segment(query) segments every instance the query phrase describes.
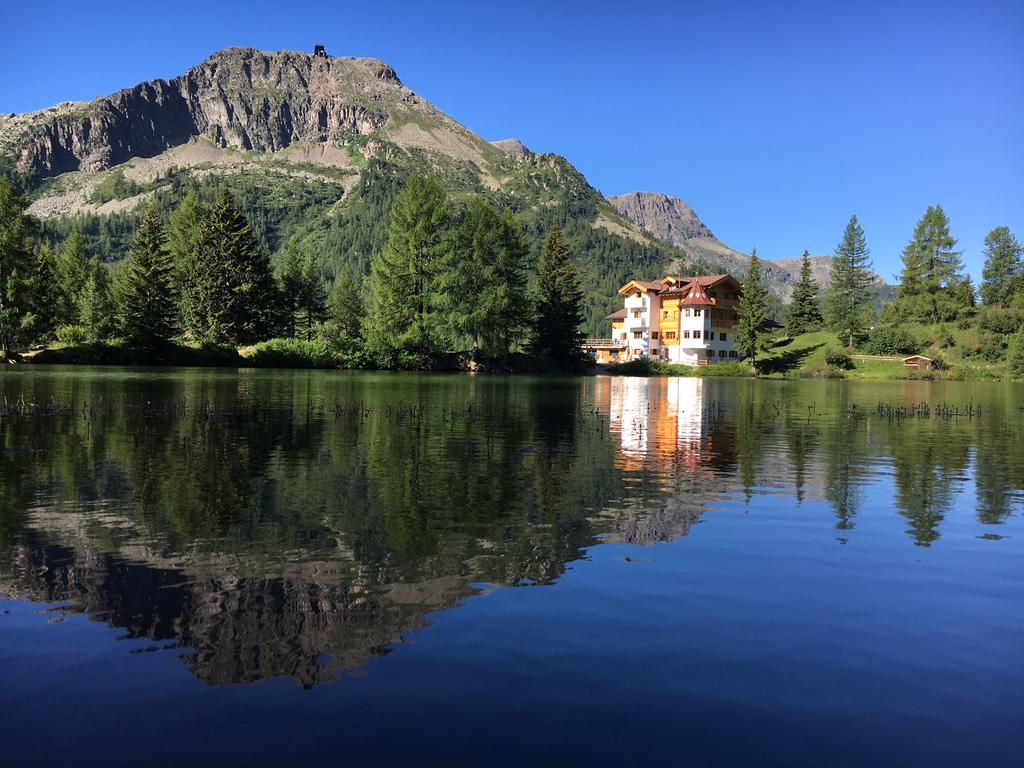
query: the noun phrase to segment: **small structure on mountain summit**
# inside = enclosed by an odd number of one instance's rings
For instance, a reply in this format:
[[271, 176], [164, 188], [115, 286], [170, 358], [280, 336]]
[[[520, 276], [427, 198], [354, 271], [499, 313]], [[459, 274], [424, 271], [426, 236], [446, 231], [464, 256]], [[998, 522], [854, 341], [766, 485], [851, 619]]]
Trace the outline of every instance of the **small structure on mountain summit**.
[[315, 44], [313, 54], [314, 57], [318, 57], [327, 58], [325, 47], [323, 44]]

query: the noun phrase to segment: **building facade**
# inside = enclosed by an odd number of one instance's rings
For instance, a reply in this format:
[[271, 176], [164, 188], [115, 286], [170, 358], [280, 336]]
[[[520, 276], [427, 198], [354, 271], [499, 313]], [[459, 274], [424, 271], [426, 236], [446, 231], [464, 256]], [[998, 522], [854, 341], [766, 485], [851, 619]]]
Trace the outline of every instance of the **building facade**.
[[694, 366], [717, 362], [736, 361], [740, 356], [734, 345], [735, 328], [738, 320], [738, 306], [743, 287], [729, 275], [688, 277], [666, 277], [658, 281], [632, 280], [617, 291], [624, 301], [624, 308], [606, 317], [612, 324], [612, 338], [588, 340], [586, 347], [599, 363], [622, 362], [644, 358]]

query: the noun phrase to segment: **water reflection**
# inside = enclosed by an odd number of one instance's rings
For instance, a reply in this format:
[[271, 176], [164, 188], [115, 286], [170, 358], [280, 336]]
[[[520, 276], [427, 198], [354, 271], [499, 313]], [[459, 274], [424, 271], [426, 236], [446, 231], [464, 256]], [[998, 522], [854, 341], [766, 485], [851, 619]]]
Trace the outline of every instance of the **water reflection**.
[[32, 413], [0, 415], [0, 592], [62, 602], [162, 647], [177, 647], [194, 675], [214, 685], [289, 676], [308, 686], [332, 680], [393, 648], [409, 630], [425, 627], [431, 613], [454, 606], [485, 584], [548, 585], [598, 541], [657, 542], [683, 537], [718, 503], [739, 498], [750, 506], [767, 493], [826, 500], [842, 543], [856, 535], [859, 513], [868, 505], [891, 507], [907, 520], [908, 545], [932, 546], [967, 488], [976, 488], [978, 524], [996, 526], [1020, 508], [1024, 481], [1024, 441], [1012, 391], [993, 390], [980, 416], [893, 418], [878, 410], [879, 399], [908, 404], [967, 394], [917, 381], [867, 390], [833, 382], [794, 383], [607, 377], [578, 380], [333, 375], [309, 372], [242, 374], [190, 371], [163, 373], [51, 372], [0, 376], [0, 389], [9, 399], [49, 405]]

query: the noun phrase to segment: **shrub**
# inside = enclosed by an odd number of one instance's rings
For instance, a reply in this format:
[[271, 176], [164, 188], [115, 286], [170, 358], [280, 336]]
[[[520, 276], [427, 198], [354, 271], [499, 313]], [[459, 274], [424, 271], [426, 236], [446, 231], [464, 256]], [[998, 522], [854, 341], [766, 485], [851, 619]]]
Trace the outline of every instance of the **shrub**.
[[315, 339], [310, 341], [288, 338], [269, 339], [239, 351], [249, 364], [258, 367], [295, 368], [333, 368], [338, 366], [337, 354], [323, 341]]
[[1005, 347], [1003, 337], [987, 332], [979, 335], [978, 340], [966, 343], [963, 347], [964, 356], [970, 358], [977, 358], [987, 362], [996, 362], [1002, 359]]
[[87, 343], [89, 334], [87, 329], [83, 326], [77, 325], [66, 325], [59, 327], [56, 331], [56, 338], [59, 343], [71, 346], [81, 345]]
[[883, 326], [872, 329], [863, 347], [867, 353], [878, 355], [904, 355], [913, 354], [919, 351], [920, 343], [912, 334], [902, 328], [891, 326], [887, 327]]
[[826, 367], [835, 368], [841, 370], [848, 370], [852, 368], [853, 364], [849, 355], [844, 351], [838, 348], [833, 347], [826, 350], [825, 355], [825, 361]]
[[824, 366], [811, 366], [800, 369], [799, 376], [803, 378], [840, 379], [846, 378], [846, 373], [844, 369], [825, 364]]
[[1010, 338], [1009, 349], [1009, 367], [1011, 375], [1015, 377], [1024, 377], [1024, 329], [1016, 333]]
[[1024, 312], [1019, 310], [1000, 307], [987, 307], [980, 315], [979, 326], [985, 330], [997, 334], [1008, 335], [1017, 333], [1024, 325]]

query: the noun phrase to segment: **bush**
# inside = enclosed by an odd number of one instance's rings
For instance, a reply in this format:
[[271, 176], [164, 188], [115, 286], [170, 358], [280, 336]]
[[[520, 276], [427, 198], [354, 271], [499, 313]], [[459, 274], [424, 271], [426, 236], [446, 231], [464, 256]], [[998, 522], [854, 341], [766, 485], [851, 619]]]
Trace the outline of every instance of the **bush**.
[[846, 373], [844, 369], [825, 364], [824, 366], [816, 366], [806, 367], [800, 370], [799, 375], [802, 378], [840, 379], [846, 378]]
[[921, 344], [912, 334], [902, 328], [889, 326], [873, 328], [862, 348], [869, 354], [894, 356], [914, 354], [919, 351]]
[[965, 357], [981, 359], [986, 362], [997, 362], [1003, 357], [1005, 344], [1002, 337], [992, 333], [983, 333], [979, 335], [978, 340], [964, 344], [962, 350]]
[[980, 315], [980, 325], [984, 330], [1003, 335], [1016, 334], [1024, 325], [1024, 311], [999, 307], [987, 307]]
[[66, 325], [58, 328], [56, 332], [56, 338], [58, 342], [65, 345], [74, 346], [81, 345], [87, 343], [89, 334], [87, 329], [83, 326], [77, 325]]
[[242, 357], [250, 364], [257, 367], [292, 368], [336, 368], [339, 362], [337, 354], [324, 341], [316, 339], [309, 341], [290, 338], [278, 338], [268, 340], [240, 350]]
[[1024, 330], [1016, 332], [1010, 339], [1009, 348], [1009, 366], [1010, 374], [1015, 377], [1024, 377]]
[[853, 364], [849, 355], [844, 351], [838, 348], [833, 348], [826, 349], [825, 356], [825, 363], [827, 367], [843, 370], [848, 370], [852, 368]]

